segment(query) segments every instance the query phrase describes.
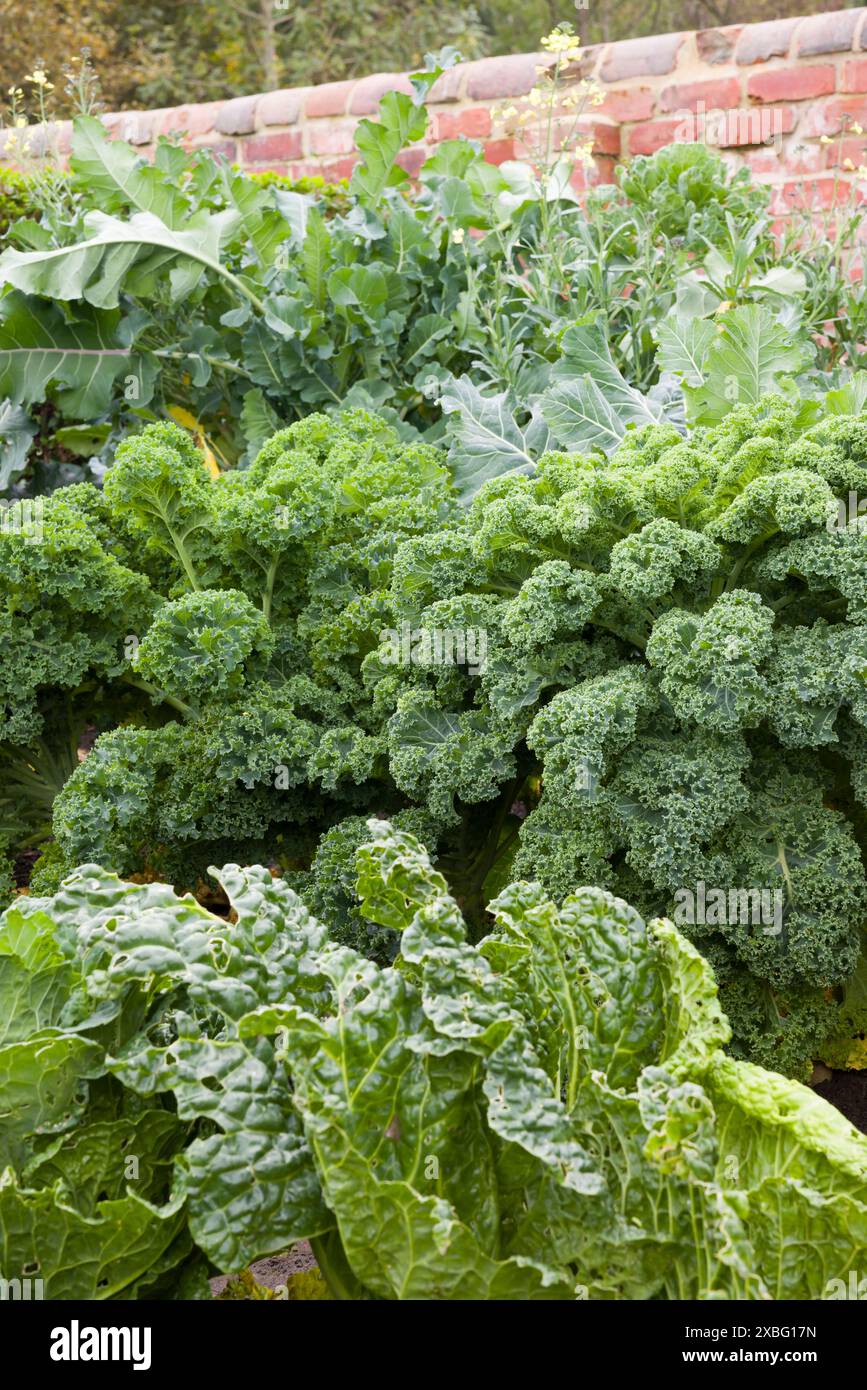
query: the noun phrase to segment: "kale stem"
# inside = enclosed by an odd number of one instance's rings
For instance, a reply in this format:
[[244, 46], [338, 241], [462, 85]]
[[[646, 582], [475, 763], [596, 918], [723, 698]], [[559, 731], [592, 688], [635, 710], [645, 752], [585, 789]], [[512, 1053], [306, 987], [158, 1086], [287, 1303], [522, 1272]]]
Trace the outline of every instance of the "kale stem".
[[480, 859], [477, 863], [478, 878], [480, 887], [497, 857], [501, 832], [504, 821], [525, 778], [515, 778], [508, 786], [503, 795], [488, 837], [483, 846]]
[[166, 519], [165, 523], [177, 556], [194, 590], [200, 591], [201, 587], [190, 557], [182, 541], [176, 534]]
[[262, 602], [262, 611], [264, 617], [270, 624], [275, 581], [281, 557], [279, 552], [269, 564], [266, 574], [266, 585]]
[[764, 543], [767, 537], [763, 535], [750, 542], [743, 553], [733, 564], [725, 581], [724, 588], [727, 593], [734, 588], [747, 562], [752, 556]]
[[198, 356], [204, 361], [217, 369], [240, 376], [252, 382], [253, 378], [248, 371], [239, 365], [225, 359], [215, 357], [206, 353], [192, 353], [175, 351], [167, 349], [158, 349], [154, 351], [155, 356], [165, 359], [177, 361], [187, 361], [190, 357]]
[[642, 650], [646, 649], [647, 638], [643, 637], [636, 633], [622, 630], [597, 618], [591, 619], [591, 626], [599, 627], [611, 633], [622, 640]]
[[173, 707], [186, 718], [197, 718], [198, 713], [194, 707], [170, 695], [151, 683], [137, 678], [128, 673], [124, 673], [123, 678], [125, 682]]

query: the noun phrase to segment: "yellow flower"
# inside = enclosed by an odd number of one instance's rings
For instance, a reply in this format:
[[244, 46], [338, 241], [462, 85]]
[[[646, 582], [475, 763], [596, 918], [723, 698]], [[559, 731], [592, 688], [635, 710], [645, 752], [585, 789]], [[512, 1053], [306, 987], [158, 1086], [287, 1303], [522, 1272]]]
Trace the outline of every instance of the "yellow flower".
[[43, 69], [38, 68], [24, 80], [32, 82], [39, 86], [45, 86], [47, 82], [47, 74]]
[[864, 129], [860, 124], [856, 122], [851, 127], [851, 131], [859, 135], [864, 134]]
[[501, 112], [502, 119], [508, 119], [517, 115], [518, 113], [517, 109], [514, 105], [510, 105]]
[[573, 46], [566, 51], [566, 57], [568, 61], [573, 62], [580, 60], [582, 56], [582, 49], [578, 46]]
[[23, 128], [27, 126], [27, 120], [22, 116], [16, 117], [15, 124], [16, 128]]
[[541, 39], [541, 46], [552, 54], [566, 54], [575, 49], [576, 41], [572, 34], [563, 32], [560, 28], [556, 28]]
[[848, 170], [854, 170], [855, 166], [852, 160], [846, 157], [843, 162], [843, 167]]
[[827, 144], [832, 143], [831, 137], [824, 135], [820, 136], [820, 144]]
[[457, 245], [463, 244], [465, 237], [465, 231], [461, 228], [457, 228], [452, 231], [451, 238], [452, 242]]

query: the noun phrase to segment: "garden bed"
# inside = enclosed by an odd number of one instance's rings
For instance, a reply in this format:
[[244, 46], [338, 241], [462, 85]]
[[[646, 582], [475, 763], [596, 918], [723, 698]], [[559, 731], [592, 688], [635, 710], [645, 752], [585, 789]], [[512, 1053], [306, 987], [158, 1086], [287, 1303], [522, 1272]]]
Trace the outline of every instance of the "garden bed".
[[767, 192], [705, 146], [676, 144], [633, 162], [607, 190], [575, 191], [592, 89], [577, 83], [574, 35], [558, 28], [526, 113], [542, 127], [535, 159], [492, 166], [467, 139], [442, 140], [410, 180], [403, 164], [428, 131], [427, 100], [454, 64], [445, 52], [357, 128], [358, 161], [340, 198], [248, 177], [216, 156], [162, 140], [150, 165], [86, 113], [75, 121], [69, 170], [57, 169], [0, 260], [0, 360], [4, 509], [0, 531], [0, 846], [4, 856], [0, 929], [0, 1225], [15, 1278], [40, 1274], [51, 1298], [265, 1298], [283, 1286], [290, 1299], [818, 1299], [858, 1257], [867, 1208], [867, 957], [867, 428], [857, 203], [841, 200], [836, 226], [772, 227]]

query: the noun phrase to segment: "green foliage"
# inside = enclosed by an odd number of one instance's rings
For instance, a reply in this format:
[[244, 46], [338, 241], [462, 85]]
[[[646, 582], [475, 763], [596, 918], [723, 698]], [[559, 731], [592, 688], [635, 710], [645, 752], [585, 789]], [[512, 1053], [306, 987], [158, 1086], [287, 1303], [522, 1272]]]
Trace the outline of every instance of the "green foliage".
[[11, 168], [4, 167], [0, 172], [0, 239], [5, 240], [13, 223], [20, 219], [36, 217], [38, 210], [34, 203], [29, 180], [27, 176]]
[[266, 620], [245, 595], [234, 589], [193, 594], [175, 600], [161, 608], [139, 647], [134, 662], [135, 669], [166, 693], [199, 702], [235, 693], [263, 667], [273, 652], [273, 636]]
[[[397, 91], [387, 92], [380, 103], [378, 121], [361, 120], [355, 134], [355, 142], [362, 159], [353, 172], [350, 188], [362, 205], [376, 210], [386, 189], [409, 182], [409, 174], [396, 163], [397, 156], [405, 147], [422, 139], [427, 129], [428, 119], [423, 100], [444, 69], [439, 63], [429, 62], [425, 71], [414, 75], [412, 79], [412, 95]], [[448, 65], [452, 67], [458, 54], [452, 49]]]
[[[271, 171], [247, 171], [242, 177], [254, 187], [261, 189], [274, 189], [317, 199], [329, 215], [347, 213], [351, 205], [348, 193], [349, 185], [346, 179], [330, 181], [319, 175], [307, 175], [297, 178]], [[0, 171], [0, 238], [6, 238], [13, 224], [20, 219], [39, 220], [42, 211], [41, 180], [53, 178], [50, 169], [40, 169], [38, 182], [29, 174], [4, 166]], [[242, 172], [234, 165], [235, 173]]]
[[761, 216], [769, 201], [768, 189], [751, 184], [747, 169], [738, 170], [732, 178], [725, 178], [721, 157], [704, 143], [668, 145], [652, 156], [638, 156], [618, 172], [619, 187], [636, 210], [654, 221], [664, 236], [683, 238], [690, 249], [705, 251], [707, 242], [717, 243], [725, 231], [726, 214], [745, 224]]
[[[40, 222], [21, 223], [0, 265], [0, 409], [12, 413], [0, 441], [0, 488], [45, 486], [27, 463], [53, 448], [108, 468], [125, 429], [168, 416], [194, 422], [220, 466], [247, 465], [274, 430], [309, 413], [359, 406], [376, 412], [408, 437], [440, 438], [445, 417], [451, 464], [463, 496], [470, 498], [484, 479], [536, 461], [547, 448], [613, 452], [631, 427], [667, 420], [682, 428], [685, 401], [692, 422], [715, 423], [736, 403], [755, 403], [767, 390], [793, 391], [817, 353], [812, 341], [823, 320], [796, 247], [781, 264], [764, 210], [765, 194], [703, 146], [673, 146], [631, 163], [617, 185], [596, 190], [578, 205], [569, 153], [556, 151], [545, 171], [515, 161], [489, 166], [479, 145], [464, 139], [440, 142], [412, 185], [399, 157], [428, 131], [425, 95], [456, 51], [446, 48], [413, 77], [413, 93], [388, 92], [375, 118], [357, 126], [358, 163], [344, 190], [233, 170], [203, 149], [190, 153], [161, 138], [151, 164], [123, 141], [111, 141], [93, 115], [76, 117], [65, 197], [43, 200]], [[47, 413], [54, 431], [31, 447], [33, 415]], [[839, 367], [833, 385], [845, 393], [851, 372]], [[813, 373], [805, 379], [812, 393], [828, 386]]]
[[139, 435], [124, 439], [117, 451], [117, 466], [107, 480], [104, 494], [114, 525], [121, 524], [131, 535], [142, 537], [148, 549], [165, 553], [180, 565], [193, 587], [199, 588], [194, 565], [196, 534], [205, 523], [211, 498], [211, 490], [201, 456], [188, 433], [173, 424], [151, 425]]
[[[618, 172], [618, 186], [591, 190], [580, 212], [569, 204], [560, 164], [548, 176], [549, 198], [519, 209], [508, 232], [509, 257], [491, 256], [489, 274], [473, 276], [473, 287], [486, 286], [487, 307], [480, 297], [474, 307], [472, 376], [447, 381], [441, 398], [452, 469], [465, 495], [471, 496], [483, 481], [515, 468], [525, 469], [549, 448], [614, 453], [630, 430], [649, 423], [712, 424], [721, 421], [735, 404], [755, 404], [767, 391], [821, 397], [829, 384], [815, 369], [831, 361], [822, 343], [802, 258], [792, 245], [782, 259], [770, 231], [766, 190], [753, 185], [744, 170], [732, 176], [719, 155], [704, 146], [678, 144], [634, 160]], [[857, 412], [861, 408], [857, 394], [840, 398], [839, 409]], [[843, 394], [855, 391], [852, 372], [842, 369]], [[495, 390], [478, 389], [485, 377]]]
[[[400, 152], [426, 137], [425, 93], [456, 55], [446, 49], [359, 127], [356, 174], [343, 190], [291, 187], [161, 141], [150, 165], [86, 116], [76, 121], [69, 190], [17, 228], [0, 268], [0, 490], [53, 486], [84, 459], [101, 483], [61, 487], [0, 527], [0, 909], [0, 1106], [0, 1227], [13, 1273], [39, 1271], [53, 1297], [207, 1296], [206, 1276], [311, 1238], [321, 1272], [295, 1296], [370, 1298], [816, 1298], [865, 1241], [867, 1154], [861, 1138], [799, 1085], [816, 1061], [862, 1066], [867, 1028], [867, 529], [846, 507], [867, 492], [867, 386], [814, 331], [829, 301], [797, 250], [776, 257], [761, 193], [704, 147], [674, 146], [621, 172], [618, 185], [575, 203], [568, 160], [493, 168], [470, 141], [441, 143], [411, 190]], [[43, 851], [26, 897], [14, 885], [32, 850]], [[127, 1149], [145, 1165], [134, 1177], [116, 1159]], [[261, 1297], [250, 1275], [228, 1297]]]
[[14, 898], [16, 887], [14, 876], [14, 863], [0, 847], [0, 907], [4, 907]]
[[42, 732], [45, 722], [39, 705], [44, 693], [53, 690], [76, 691], [87, 677], [105, 678], [119, 675], [123, 667], [122, 634], [132, 626], [147, 624], [154, 606], [147, 579], [125, 566], [105, 544], [105, 536], [85, 509], [91, 493], [95, 500], [100, 496], [89, 484], [64, 490], [41, 504], [40, 540], [23, 527], [0, 532], [0, 574], [3, 590], [0, 636], [4, 658], [0, 667], [0, 737], [25, 746]]
[[[599, 889], [581, 888], [557, 907], [537, 884], [515, 882], [493, 902], [494, 930], [474, 946], [458, 907], [416, 838], [375, 820], [356, 855], [359, 911], [370, 923], [399, 935], [400, 957], [386, 968], [334, 940], [292, 889], [262, 868], [214, 870], [232, 911], [220, 917], [160, 884], [132, 885], [90, 864], [79, 869], [52, 898], [21, 899], [0, 918], [0, 1148], [6, 1168], [0, 1194], [7, 1278], [40, 1277], [48, 1298], [203, 1296], [208, 1270], [232, 1272], [301, 1238], [311, 1239], [319, 1268], [317, 1287], [297, 1295], [362, 1299], [818, 1299], [863, 1246], [867, 1188], [867, 1141], [806, 1087], [723, 1053], [730, 1031], [707, 963], [667, 920], [646, 923], [626, 902]], [[250, 1275], [229, 1296], [261, 1297]]]
[[[489, 479], [469, 507], [462, 506], [437, 450], [404, 441], [372, 414], [314, 415], [275, 434], [248, 469], [209, 478], [192, 440], [175, 426], [153, 425], [121, 445], [102, 494], [87, 486], [58, 490], [45, 506], [45, 543], [0, 534], [0, 567], [8, 577], [6, 726], [9, 764], [34, 769], [10, 781], [12, 848], [44, 838], [51, 797], [56, 845], [44, 882], [84, 861], [195, 888], [214, 859], [229, 854], [284, 866], [313, 910], [327, 916], [346, 943], [387, 962], [395, 942], [361, 922], [351, 901], [352, 858], [369, 814], [392, 816], [430, 844], [475, 934], [486, 931], [488, 900], [515, 875], [536, 878], [558, 898], [582, 883], [600, 883], [652, 912], [667, 911], [723, 971], [740, 1051], [803, 1075], [813, 1057], [859, 1033], [844, 1002], [860, 960], [867, 891], [863, 865], [867, 706], [863, 689], [867, 573], [860, 522], [838, 529], [838, 503], [867, 484], [862, 417], [819, 419], [775, 396], [683, 437], [668, 424], [629, 431], [612, 457], [547, 453], [538, 468]], [[53, 726], [57, 701], [105, 729], [83, 761], [31, 751]], [[685, 913], [704, 889], [733, 896], [731, 912]]]
[[[393, 927], [372, 922], [360, 912], [356, 898], [357, 852], [370, 838], [370, 822], [362, 815], [347, 818], [331, 828], [322, 836], [308, 872], [294, 875], [289, 881], [316, 917], [329, 922], [332, 935], [346, 945], [383, 965], [391, 964], [399, 948], [399, 935]], [[436, 823], [423, 811], [411, 809], [391, 815], [390, 823], [400, 831], [425, 837], [434, 844], [437, 832]]]
[[[151, 165], [123, 142], [109, 141], [94, 117], [78, 117], [73, 141], [72, 186], [79, 208], [71, 217], [46, 213], [38, 237], [6, 252], [2, 275], [8, 292], [0, 300], [0, 390], [15, 408], [37, 404], [47, 396], [62, 419], [105, 424], [104, 442], [95, 448], [107, 464], [122, 426], [138, 418], [154, 419], [179, 407], [192, 413], [222, 461], [249, 460], [274, 428], [315, 408], [338, 404], [356, 387], [355, 403], [379, 407], [396, 419], [411, 414], [428, 424], [434, 409], [419, 389], [458, 318], [460, 292], [467, 284], [442, 206], [418, 207], [393, 187], [407, 176], [394, 160], [404, 144], [423, 135], [428, 121], [421, 99], [440, 69], [434, 66], [418, 77], [415, 98], [392, 92], [384, 101], [381, 120], [358, 128], [363, 150], [352, 195], [312, 183], [308, 192], [274, 176], [248, 177], [201, 152], [191, 156], [163, 140]], [[25, 455], [7, 445], [9, 478], [21, 473]], [[486, 217], [479, 202], [464, 205], [460, 226]], [[443, 269], [441, 290], [430, 291], [436, 265]], [[461, 369], [466, 359], [459, 344], [448, 350]], [[476, 167], [485, 168], [481, 155], [465, 146]], [[407, 379], [403, 357], [417, 363]]]
[[[136, 85], [134, 105], [159, 106], [224, 98], [227, 91], [251, 93], [360, 77], [369, 72], [406, 71], [418, 66], [426, 53], [446, 41], [455, 43], [468, 60], [491, 50], [493, 27], [481, 24], [476, 5], [450, 0], [434, 7], [426, 0], [308, 0], [298, 6], [251, 8], [237, 0], [200, 0], [193, 8], [161, 0], [145, 16], [135, 15], [131, 20], [139, 62], [150, 60], [147, 76]], [[531, 27], [531, 48], [538, 43], [539, 31]], [[129, 0], [121, 1], [121, 10], [128, 9]]]
[[812, 360], [812, 346], [805, 341], [792, 340], [791, 330], [775, 320], [771, 312], [760, 305], [752, 304], [718, 313], [713, 324], [685, 310], [682, 318], [675, 309], [673, 324], [665, 322], [659, 326], [660, 367], [682, 376], [689, 421], [699, 424], [713, 424], [725, 419], [733, 404], [756, 405], [766, 393], [782, 390], [784, 384], [791, 387], [794, 376]]
[[[193, 887], [217, 853], [267, 854], [295, 866], [310, 862], [323, 829], [368, 806], [373, 792], [382, 811], [399, 810], [401, 797], [388, 775], [386, 738], [360, 677], [364, 655], [375, 649], [389, 613], [387, 574], [399, 544], [458, 512], [441, 459], [428, 445], [404, 444], [376, 418], [355, 411], [336, 421], [316, 415], [274, 436], [250, 469], [211, 479], [190, 436], [174, 425], [153, 425], [122, 443], [102, 494], [87, 484], [57, 491], [45, 504], [43, 543], [32, 546], [24, 536], [0, 534], [0, 561], [17, 584], [9, 587], [6, 648], [11, 658], [6, 722], [8, 776], [56, 713], [51, 701], [71, 702], [107, 728], [79, 767], [74, 754], [59, 777], [33, 772], [16, 780], [8, 818], [36, 825], [41, 839], [53, 796], [56, 848], [38, 879], [51, 887], [64, 864], [93, 861], [131, 873], [157, 874]], [[409, 825], [435, 837], [435, 828], [411, 811]], [[320, 882], [325, 849], [310, 882]]]
[[327, 216], [347, 213], [351, 207], [351, 200], [349, 194], [349, 183], [347, 179], [330, 181], [319, 175], [304, 175], [296, 178], [271, 171], [253, 171], [246, 174], [252, 184], [261, 189], [275, 189], [314, 198]]

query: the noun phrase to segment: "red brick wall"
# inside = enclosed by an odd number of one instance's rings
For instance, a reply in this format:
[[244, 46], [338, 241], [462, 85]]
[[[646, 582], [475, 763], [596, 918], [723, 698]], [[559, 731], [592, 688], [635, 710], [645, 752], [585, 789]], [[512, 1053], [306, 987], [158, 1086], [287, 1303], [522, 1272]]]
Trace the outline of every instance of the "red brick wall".
[[[571, 75], [592, 78], [604, 93], [604, 103], [587, 115], [586, 126], [593, 143], [592, 182], [610, 181], [616, 162], [676, 140], [703, 139], [719, 148], [730, 162], [748, 164], [757, 178], [774, 184], [774, 213], [783, 215], [799, 202], [825, 208], [847, 196], [847, 183], [867, 184], [857, 167], [867, 164], [867, 136], [852, 127], [867, 126], [867, 9], [857, 8], [798, 18], [623, 41], [589, 49]], [[350, 174], [354, 160], [353, 132], [360, 117], [374, 115], [379, 99], [389, 89], [409, 89], [405, 74], [377, 74], [353, 80], [156, 111], [110, 114], [103, 118], [108, 129], [149, 153], [158, 134], [182, 133], [190, 145], [214, 147], [246, 168], [338, 177]], [[406, 153], [405, 165], [413, 173], [435, 142], [463, 134], [482, 141], [491, 162], [526, 156], [501, 108], [527, 95], [537, 79], [537, 65], [551, 60], [541, 53], [478, 60], [445, 73], [430, 94], [431, 121], [426, 143]], [[58, 131], [61, 148], [68, 148], [68, 126]]]

